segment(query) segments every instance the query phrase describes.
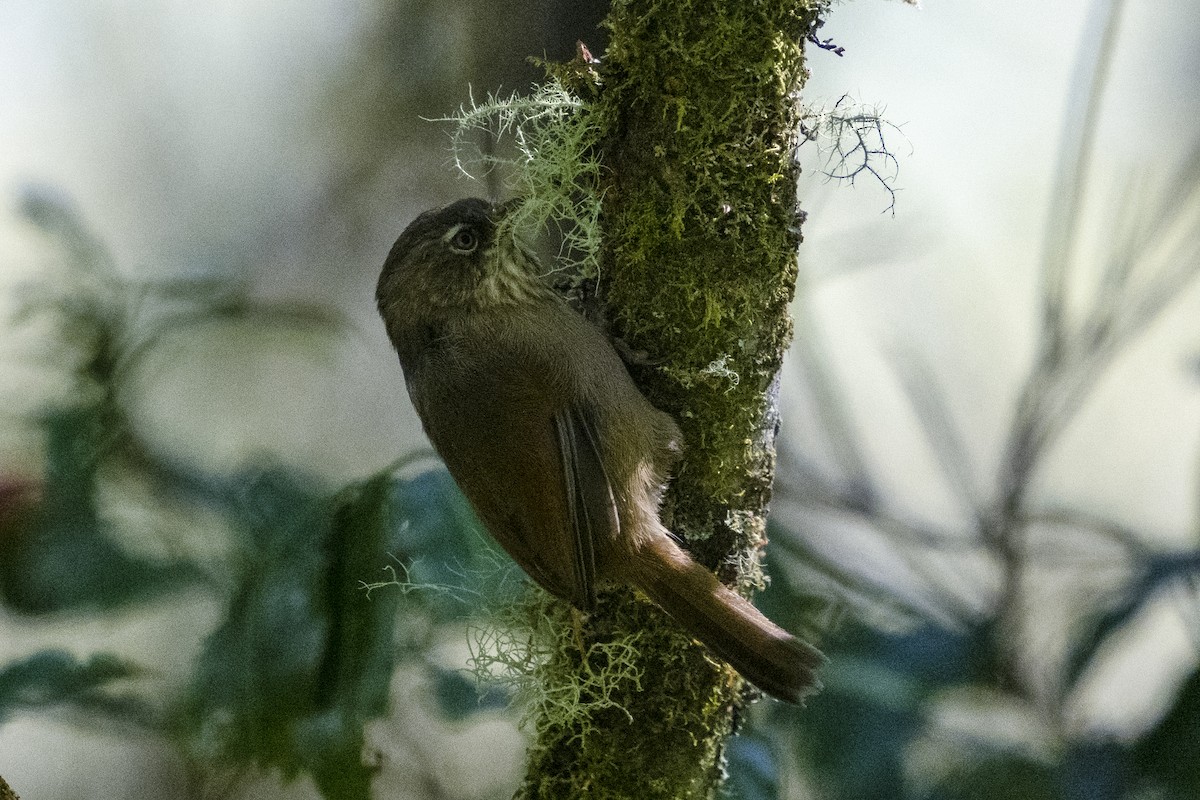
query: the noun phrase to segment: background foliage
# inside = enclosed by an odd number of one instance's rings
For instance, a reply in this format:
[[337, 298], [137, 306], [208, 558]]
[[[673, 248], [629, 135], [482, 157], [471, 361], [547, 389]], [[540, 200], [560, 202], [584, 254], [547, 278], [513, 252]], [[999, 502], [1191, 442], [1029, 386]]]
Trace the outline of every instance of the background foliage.
[[[8, 378], [6, 428], [32, 432], [37, 457], [0, 458], [0, 620], [25, 644], [0, 651], [0, 727], [49, 721], [118, 740], [166, 742], [160, 770], [141, 786], [145, 796], [316, 796], [496, 797], [511, 792], [519, 771], [496, 775], [482, 751], [519, 759], [521, 743], [506, 688], [478, 684], [468, 672], [464, 630], [495, 630], [494, 610], [520, 595], [522, 579], [486, 542], [447, 475], [410, 440], [408, 460], [274, 455], [214, 459], [213, 443], [238, 434], [214, 421], [248, 415], [243, 382], [207, 377], [205, 362], [246, 363], [277, 407], [337, 379], [346, 351], [367, 351], [372, 372], [392, 363], [372, 325], [366, 298], [380, 249], [418, 207], [465, 192], [446, 183], [445, 155], [421, 117], [445, 117], [468, 84], [520, 88], [539, 75], [523, 56], [571, 57], [575, 37], [602, 53], [601, 4], [569, 26], [578, 4], [462, 3], [448, 23], [443, 4], [387, 4], [374, 8], [322, 104], [334, 153], [297, 220], [278, 222], [267, 203], [248, 225], [278, 224], [289, 244], [274, 250], [206, 235], [186, 259], [203, 269], [144, 270], [90, 227], [100, 209], [74, 203], [69, 179], [19, 189], [10, 229], [41, 243], [39, 269], [6, 288]], [[824, 692], [801, 711], [766, 701], [753, 706], [729, 755], [727, 797], [848, 799], [1185, 798], [1200, 796], [1200, 676], [1194, 650], [1200, 553], [1196, 548], [1195, 277], [1200, 261], [1200, 171], [1194, 130], [1178, 125], [1161, 154], [1106, 140], [1105, 100], [1122, 90], [1122, 35], [1141, 24], [1120, 2], [1093, 4], [1068, 86], [1049, 202], [1035, 210], [1046, 235], [1032, 248], [1013, 241], [1005, 260], [1037, 262], [1027, 349], [991, 429], [968, 426], [961, 399], [975, 372], [1003, 369], [999, 350], [985, 362], [884, 337], [886, 424], [871, 428], [843, 346], [820, 309], [821, 298], [850, 282], [891, 286], [864, 237], [842, 233], [860, 252], [844, 266], [825, 246], [804, 254], [797, 343], [786, 383], [784, 462], [776, 485], [764, 611], [819, 640], [831, 659]], [[1128, 501], [1083, 502], [1048, 475], [1095, 476], [1072, 441], [1119, 439], [1121, 425], [1137, 433], [1149, 414], [1168, 414], [1191, 464], [1160, 470], [1152, 457], [1117, 482], [1185, 483], [1194, 501], [1159, 509], [1170, 531], [1121, 512]], [[897, 201], [895, 226], [905, 226], [906, 193], [871, 192], [851, 158], [876, 149], [813, 102], [815, 169], [857, 175], [871, 214]], [[197, 618], [165, 652], [73, 636], [74, 624], [113, 631], [129, 616], [194, 606]], [[181, 363], [218, 387], [219, 414], [206, 416], [187, 394], [167, 393], [151, 411], [143, 398]], [[303, 272], [278, 253], [304, 251], [315, 264], [313, 239], [335, 240], [351, 274]], [[0, 771], [20, 793], [32, 764], [57, 754], [0, 752]], [[1131, 361], [1192, 382], [1182, 405], [1161, 378], [1127, 379]], [[1173, 325], [1191, 345], [1191, 359], [1165, 355], [1156, 332]], [[192, 440], [162, 435], [163, 415], [198, 419]], [[1105, 415], [1111, 395], [1135, 397], [1142, 414]], [[22, 359], [58, 376], [48, 392], [17, 367]], [[905, 475], [940, 486], [910, 503]], [[366, 418], [361, 442], [400, 422]], [[1182, 657], [1164, 643], [1181, 628], [1192, 638]], [[923, 265], [902, 264], [900, 282], [921, 284]], [[820, 35], [847, 42], [836, 11]], [[394, 381], [387, 392], [366, 382], [389, 408], [400, 403]], [[277, 360], [298, 379], [263, 374]], [[967, 327], [948, 338], [972, 353]], [[832, 51], [812, 68], [835, 69]], [[893, 161], [874, 166], [891, 180]]]

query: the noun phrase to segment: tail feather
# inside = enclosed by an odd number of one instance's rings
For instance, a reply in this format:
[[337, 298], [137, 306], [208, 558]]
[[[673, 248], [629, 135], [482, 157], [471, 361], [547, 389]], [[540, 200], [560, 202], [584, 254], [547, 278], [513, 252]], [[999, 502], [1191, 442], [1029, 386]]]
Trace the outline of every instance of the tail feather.
[[712, 652], [727, 662], [747, 680], [774, 697], [792, 703], [801, 703], [805, 697], [820, 691], [821, 685], [816, 670], [827, 661], [819, 650], [789, 633], [771, 621], [748, 601], [719, 582], [713, 574], [693, 560], [664, 535], [642, 549], [635, 560], [638, 585], [649, 597]]

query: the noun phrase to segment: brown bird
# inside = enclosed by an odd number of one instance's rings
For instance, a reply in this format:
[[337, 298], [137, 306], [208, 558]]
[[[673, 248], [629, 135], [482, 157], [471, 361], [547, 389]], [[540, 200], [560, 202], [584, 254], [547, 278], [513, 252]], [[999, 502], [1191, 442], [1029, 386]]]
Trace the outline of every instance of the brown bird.
[[679, 457], [681, 434], [671, 416], [654, 408], [638, 390], [608, 338], [542, 281], [536, 257], [511, 234], [497, 232], [504, 209], [480, 199], [467, 199], [418, 215], [391, 248], [378, 283], [376, 301], [404, 372], [408, 392], [429, 438], [486, 528], [523, 569], [546, 590], [585, 611], [593, 607], [597, 590], [608, 583], [636, 586], [709, 649], [763, 691], [794, 703], [820, 688], [816, 670], [825, 660], [819, 651], [780, 628], [681, 549], [660, 520], [660, 503], [671, 469]]

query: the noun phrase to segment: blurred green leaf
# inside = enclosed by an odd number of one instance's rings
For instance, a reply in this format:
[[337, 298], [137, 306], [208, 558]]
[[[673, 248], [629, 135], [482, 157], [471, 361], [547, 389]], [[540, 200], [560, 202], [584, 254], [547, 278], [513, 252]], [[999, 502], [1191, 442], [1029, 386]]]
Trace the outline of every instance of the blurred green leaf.
[[1133, 747], [1133, 768], [1142, 784], [1166, 791], [1166, 798], [1200, 798], [1200, 671], [1196, 671], [1182, 686], [1174, 704], [1158, 725]]
[[[849, 695], [828, 686], [824, 694], [809, 702], [809, 716], [804, 722], [806, 735], [797, 740], [802, 757], [806, 759], [831, 798], [853, 798], [864, 800], [895, 800], [902, 795], [897, 792], [904, 784], [903, 756], [907, 747], [923, 728], [924, 720], [918, 693], [893, 694], [882, 704], [875, 698]], [[822, 673], [826, 676], [839, 672], [841, 663], [835, 656]]]
[[775, 753], [767, 741], [752, 735], [740, 735], [730, 740], [726, 753], [728, 778], [723, 786], [723, 796], [733, 800], [776, 800], [779, 796], [779, 776]]
[[205, 321], [223, 318], [251, 322], [264, 328], [293, 329], [309, 333], [315, 332], [331, 336], [343, 332], [347, 324], [344, 314], [332, 307], [312, 303], [292, 302], [267, 302], [252, 300], [243, 295], [235, 295], [206, 309], [204, 317]]
[[1009, 755], [990, 757], [953, 773], [930, 793], [925, 796], [925, 800], [1061, 800], [1059, 778], [1054, 766]]
[[1060, 768], [1063, 800], [1119, 800], [1124, 797], [1129, 783], [1128, 750], [1114, 742], [1079, 742], [1069, 749]]
[[[306, 767], [315, 772], [328, 767], [321, 759], [337, 758], [330, 748], [344, 732], [344, 720], [327, 713], [340, 692], [344, 692], [341, 657], [344, 636], [352, 640], [357, 631], [334, 631], [337, 605], [345, 597], [336, 583], [343, 562], [334, 552], [344, 543], [334, 539], [336, 509], [321, 488], [304, 479], [276, 469], [245, 477], [234, 515], [244, 534], [241, 576], [224, 622], [206, 642], [183, 714], [188, 747], [201, 759], [229, 766], [255, 765], [278, 768], [287, 779]], [[346, 547], [357, 544], [348, 538]]]
[[389, 686], [396, 658], [392, 635], [400, 597], [384, 594], [369, 598], [363, 587], [363, 578], [378, 568], [390, 549], [392, 529], [388, 503], [393, 478], [384, 472], [335, 496], [333, 526], [326, 547], [328, 577], [325, 591], [330, 607], [330, 629], [320, 669], [318, 689], [324, 712], [303, 724], [300, 731], [301, 751], [314, 766], [313, 775], [325, 798], [369, 798], [370, 771], [362, 765], [363, 725], [386, 712]]
[[45, 650], [0, 669], [0, 723], [19, 712], [32, 709], [63, 705], [72, 705], [94, 711], [103, 711], [127, 718], [131, 716], [128, 712], [136, 711], [139, 718], [143, 716], [144, 708], [131, 699], [111, 696], [102, 691], [107, 684], [138, 674], [138, 669], [132, 663], [108, 654], [96, 654], [86, 661], [80, 661], [67, 652], [59, 650]]
[[[206, 641], [183, 716], [188, 748], [201, 759], [225, 766], [259, 766], [279, 769], [287, 779], [307, 769], [327, 798], [365, 798], [370, 778], [360, 764], [362, 720], [381, 704], [372, 637], [381, 637], [387, 671], [382, 680], [383, 698], [390, 675], [391, 619], [377, 632], [379, 602], [372, 607], [350, 574], [363, 548], [383, 560], [379, 481], [351, 488], [332, 499], [312, 482], [276, 469], [247, 477], [235, 514], [246, 536], [240, 580], [224, 622]], [[389, 611], [395, 603], [381, 603]]]
[[[423, 473], [405, 481], [386, 471], [331, 496], [305, 478], [280, 470], [267, 470], [232, 482], [242, 488], [231, 510], [247, 538], [240, 578], [225, 622], [208, 638], [180, 724], [189, 750], [202, 759], [224, 767], [255, 766], [277, 769], [288, 779], [303, 771], [311, 773], [325, 798], [368, 798], [371, 772], [361, 764], [364, 724], [386, 712], [390, 680], [400, 653], [393, 638], [398, 608], [413, 614], [440, 593], [393, 590], [387, 584], [368, 592], [365, 588], [388, 563], [411, 564], [411, 552], [427, 552], [431, 564], [445, 558], [470, 563], [470, 516], [464, 516], [462, 499], [443, 472]], [[464, 691], [443, 683], [438, 690]], [[464, 709], [461, 696], [451, 702]]]
[[[830, 603], [829, 599], [806, 593], [803, 586], [797, 585], [779, 555], [781, 547], [767, 547], [764, 568], [770, 579], [766, 588], [755, 595], [754, 604], [767, 616], [788, 630], [815, 641], [823, 626], [814, 623], [827, 612]], [[778, 524], [768, 521], [768, 539], [783, 539], [794, 534], [783, 531]]]
[[109, 280], [116, 279], [116, 269], [108, 252], [91, 232], [84, 221], [80, 212], [66, 193], [57, 187], [40, 184], [30, 184], [22, 188], [18, 201], [18, 208], [20, 215], [56, 241], [63, 250], [71, 267], [83, 273]]
[[114, 434], [102, 404], [53, 410], [44, 417], [48, 464], [42, 488], [42, 501], [28, 523], [0, 541], [0, 597], [13, 609], [31, 614], [65, 610], [108, 609], [180, 588], [200, 577], [191, 565], [180, 563], [159, 564], [131, 556], [113, 542], [97, 512], [97, 468]]
[[904, 633], [887, 633], [860, 626], [848, 628], [837, 641], [825, 645], [830, 662], [821, 673], [827, 687], [802, 710], [778, 705], [772, 708], [763, 737], [776, 741], [793, 743], [799, 763], [809, 764], [825, 797], [861, 800], [896, 800], [905, 796], [905, 759], [909, 745], [925, 729], [926, 700], [933, 693], [968, 680], [971, 664], [969, 656], [977, 634], [973, 632], [958, 632], [927, 624]]
[[502, 592], [494, 578], [503, 578], [510, 568], [511, 561], [505, 556], [498, 556], [496, 548], [484, 536], [478, 519], [447, 471], [440, 469], [422, 471], [407, 480], [395, 482], [391, 497], [392, 515], [396, 523], [392, 551], [406, 554], [407, 580], [413, 590], [412, 598], [431, 612], [438, 623], [463, 619], [477, 610], [481, 602]]
[[504, 692], [493, 689], [481, 693], [477, 679], [461, 670], [453, 670], [436, 668], [434, 672], [434, 694], [443, 717], [451, 721], [459, 721], [481, 711], [507, 707], [511, 698]]

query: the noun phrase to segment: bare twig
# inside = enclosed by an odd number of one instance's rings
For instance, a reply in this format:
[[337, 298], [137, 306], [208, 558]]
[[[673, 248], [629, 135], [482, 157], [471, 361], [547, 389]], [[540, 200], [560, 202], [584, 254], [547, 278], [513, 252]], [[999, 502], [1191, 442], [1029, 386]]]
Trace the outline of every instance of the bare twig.
[[888, 142], [889, 135], [903, 135], [900, 126], [884, 119], [882, 108], [855, 103], [849, 95], [843, 95], [831, 108], [806, 110], [801, 122], [802, 145], [805, 141], [817, 142], [820, 150], [825, 156], [823, 172], [828, 179], [848, 182], [852, 187], [859, 176], [869, 176], [881, 185], [889, 195], [890, 203], [883, 213], [894, 213], [896, 194], [895, 184], [899, 171], [899, 162]]
[[1111, 66], [1123, 0], [1095, 0], [1095, 8], [1090, 14], [1067, 95], [1067, 114], [1059, 150], [1060, 158], [1050, 206], [1054, 211], [1048, 220], [1043, 250], [1042, 327], [1043, 359], [1054, 361], [1062, 344], [1068, 272], [1074, 249], [1083, 201], [1085, 197], [1084, 184], [1094, 148], [1101, 102]]

